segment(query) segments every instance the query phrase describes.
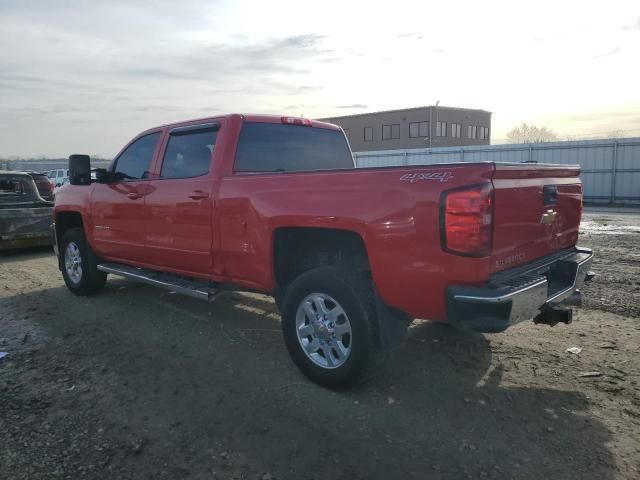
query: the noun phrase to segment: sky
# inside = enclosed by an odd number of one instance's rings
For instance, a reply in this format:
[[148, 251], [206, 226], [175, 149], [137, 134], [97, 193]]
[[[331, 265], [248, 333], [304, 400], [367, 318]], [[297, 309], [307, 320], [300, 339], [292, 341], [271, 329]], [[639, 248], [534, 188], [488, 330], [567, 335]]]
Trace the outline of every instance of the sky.
[[72, 153], [86, 153], [111, 158], [138, 132], [165, 123], [226, 113], [268, 113], [298, 115], [314, 118], [436, 104], [493, 111], [492, 138], [498, 143], [512, 127], [524, 122], [550, 128], [563, 136], [602, 136], [618, 130], [629, 136], [640, 136], [640, 1], [529, 1], [457, 0], [453, 2], [404, 1], [325, 1], [111, 0], [0, 0], [0, 157], [65, 157]]

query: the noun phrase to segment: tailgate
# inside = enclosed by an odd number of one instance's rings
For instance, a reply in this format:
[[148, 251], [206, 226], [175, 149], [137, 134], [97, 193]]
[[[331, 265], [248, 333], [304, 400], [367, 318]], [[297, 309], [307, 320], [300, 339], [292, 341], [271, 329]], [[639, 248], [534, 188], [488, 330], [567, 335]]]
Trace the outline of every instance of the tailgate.
[[44, 236], [46, 237], [50, 235], [50, 227], [52, 223], [52, 207], [44, 206], [43, 207], [25, 208], [0, 208], [0, 240], [10, 240], [18, 238], [36, 236]]
[[493, 180], [494, 190], [494, 217], [493, 246], [491, 258], [491, 271], [496, 272], [535, 260], [540, 257], [576, 245], [582, 209], [582, 185], [579, 178], [580, 167], [572, 165], [510, 164], [496, 164]]

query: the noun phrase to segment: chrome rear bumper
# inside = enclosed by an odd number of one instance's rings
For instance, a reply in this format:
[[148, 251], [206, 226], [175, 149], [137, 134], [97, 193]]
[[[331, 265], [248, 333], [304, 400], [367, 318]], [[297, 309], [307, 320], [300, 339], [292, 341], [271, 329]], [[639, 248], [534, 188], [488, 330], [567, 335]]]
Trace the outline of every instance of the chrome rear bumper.
[[594, 276], [590, 271], [594, 253], [589, 249], [577, 247], [573, 249], [542, 258], [528, 265], [499, 273], [490, 280], [486, 287], [448, 287], [447, 304], [448, 320], [461, 329], [482, 332], [500, 332], [517, 323], [536, 318], [542, 323], [554, 323], [545, 319], [545, 315], [551, 311], [556, 314], [561, 311], [566, 313], [558, 318], [567, 318], [570, 322], [571, 315], [558, 305], [577, 291], [584, 282]]

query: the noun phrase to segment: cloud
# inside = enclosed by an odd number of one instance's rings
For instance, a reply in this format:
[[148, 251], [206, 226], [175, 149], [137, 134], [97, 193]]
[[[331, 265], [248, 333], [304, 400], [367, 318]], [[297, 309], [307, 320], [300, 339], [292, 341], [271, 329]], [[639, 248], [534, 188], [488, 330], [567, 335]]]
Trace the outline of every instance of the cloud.
[[604, 119], [608, 119], [614, 122], [623, 123], [640, 123], [640, 115], [637, 111], [632, 109], [632, 110], [599, 111], [577, 113], [564, 116], [563, 118], [568, 121], [575, 122], [587, 122], [585, 123], [600, 121]]
[[418, 34], [413, 32], [406, 32], [408, 33], [404, 33], [396, 35], [396, 38], [403, 38], [421, 40], [424, 38], [423, 35]]
[[622, 49], [618, 46], [615, 47], [605, 52], [593, 55], [593, 59], [598, 59], [607, 57], [612, 56], [618, 54], [621, 50]]
[[623, 26], [623, 30], [632, 31], [640, 31], [640, 17], [638, 17], [635, 23]]
[[195, 46], [186, 51], [134, 52], [126, 61], [119, 58], [110, 59], [113, 65], [103, 67], [104, 73], [116, 73], [120, 75], [147, 78], [152, 80], [163, 79], [198, 80], [210, 74], [211, 81], [218, 83], [230, 77], [236, 78], [243, 74], [282, 74], [305, 75], [311, 73], [309, 69], [300, 66], [322, 58], [333, 51], [320, 48], [320, 43], [323, 37], [319, 35], [310, 34], [271, 39], [256, 43], [239, 45], [219, 43], [202, 46]]
[[334, 107], [334, 108], [339, 109], [364, 109], [369, 108], [368, 105], [357, 103], [353, 103], [355, 104], [343, 105], [339, 105]]
[[336, 56], [334, 51], [321, 47], [324, 36], [310, 33], [241, 43], [237, 41], [198, 42], [177, 48], [156, 49], [151, 46], [109, 46], [97, 59], [93, 50], [98, 48], [91, 39], [66, 39], [61, 47], [51, 44], [44, 45], [32, 39], [35, 47], [43, 47], [46, 53], [34, 62], [25, 62], [19, 54], [0, 53], [0, 86], [12, 90], [15, 105], [20, 106], [19, 97], [26, 101], [35, 100], [27, 96], [29, 92], [39, 92], [44, 103], [50, 103], [53, 96], [64, 96], [68, 101], [91, 108], [86, 97], [102, 97], [110, 102], [115, 98], [126, 100], [128, 96], [137, 96], [147, 105], [158, 105], [157, 110], [162, 110], [161, 104], [169, 102], [177, 94], [167, 95], [167, 91], [176, 92], [175, 86], [181, 84], [184, 94], [205, 93], [210, 96], [228, 95], [285, 96], [308, 94], [321, 90], [322, 86], [307, 82], [311, 77], [311, 65], [329, 56]]
[[[597, 12], [585, 11], [581, 22], [570, 22], [576, 13], [567, 6], [545, 19], [544, 9], [532, 10], [530, 23], [504, 22], [522, 13], [516, 8], [506, 10], [468, 0], [431, 6], [419, 1], [410, 9], [369, 9], [371, 14], [354, 35], [352, 19], [362, 11], [354, 2], [342, 2], [338, 17], [335, 8], [309, 9], [308, 5], [291, 1], [286, 15], [273, 15], [273, 6], [258, 0], [227, 2], [219, 0], [112, 0], [108, 1], [0, 0], [0, 87], [0, 155], [67, 155], [71, 150], [112, 154], [135, 133], [153, 125], [228, 112], [278, 113], [284, 111], [316, 118], [421, 104], [431, 91], [451, 104], [466, 107], [495, 104], [496, 120], [507, 124], [521, 115], [536, 118], [550, 112], [611, 109], [616, 105], [639, 104], [633, 63], [640, 20], [632, 7], [610, 9], [605, 23]], [[496, 55], [509, 61], [495, 64], [492, 78], [467, 79], [468, 71], [479, 71]], [[535, 70], [522, 77], [531, 57], [543, 56], [550, 70], [560, 73], [551, 77]], [[606, 82], [607, 72], [593, 64], [605, 62], [618, 73], [615, 89]], [[601, 38], [619, 39], [603, 45], [585, 25], [599, 25]], [[494, 52], [494, 56], [475, 55], [480, 37], [482, 52]], [[589, 61], [574, 64], [566, 59], [584, 57]], [[487, 14], [482, 25], [473, 19], [480, 13]], [[452, 21], [460, 34], [449, 35]], [[428, 75], [434, 69], [448, 74]], [[403, 25], [391, 31], [388, 25]], [[537, 27], [544, 22], [544, 33]]]
[[[20, 2], [0, 2], [0, 44], [11, 47], [0, 51], [0, 155], [10, 153], [57, 155], [68, 153], [65, 142], [80, 150], [98, 151], [106, 155], [113, 153], [134, 133], [150, 126], [195, 117], [238, 111], [267, 112], [280, 111], [285, 104], [303, 105], [307, 97], [324, 89], [313, 73], [320, 64], [342, 58], [343, 53], [325, 47], [325, 36], [313, 32], [291, 33], [279, 36], [239, 35], [225, 29], [215, 1], [184, 0], [178, 4], [168, 0], [130, 2], [118, 0], [103, 3], [79, 0], [73, 5], [42, 0], [33, 0], [28, 7]], [[95, 135], [95, 125], [108, 125], [109, 134]], [[34, 139], [31, 133], [34, 120], [38, 122], [40, 134]], [[78, 134], [78, 125], [82, 125], [82, 134]]]

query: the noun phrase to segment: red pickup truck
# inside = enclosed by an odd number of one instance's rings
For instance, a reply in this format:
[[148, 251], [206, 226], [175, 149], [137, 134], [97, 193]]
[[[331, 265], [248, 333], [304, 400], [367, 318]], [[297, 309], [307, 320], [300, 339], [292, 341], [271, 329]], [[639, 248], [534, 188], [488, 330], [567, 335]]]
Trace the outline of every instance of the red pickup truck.
[[235, 114], [156, 127], [137, 135], [93, 181], [88, 155], [70, 156], [70, 185], [56, 196], [53, 232], [60, 268], [69, 289], [77, 295], [95, 294], [103, 288], [108, 272], [208, 300], [227, 288], [272, 294], [281, 312], [284, 341], [295, 363], [310, 379], [333, 388], [358, 382], [400, 339], [413, 317], [451, 323], [464, 331], [501, 332], [514, 323], [533, 319], [538, 323], [571, 322], [571, 311], [560, 302], [575, 298], [580, 284], [591, 277], [592, 251], [576, 247], [582, 208], [582, 187], [577, 166], [477, 163], [356, 169], [343, 131], [337, 126], [301, 118]]

